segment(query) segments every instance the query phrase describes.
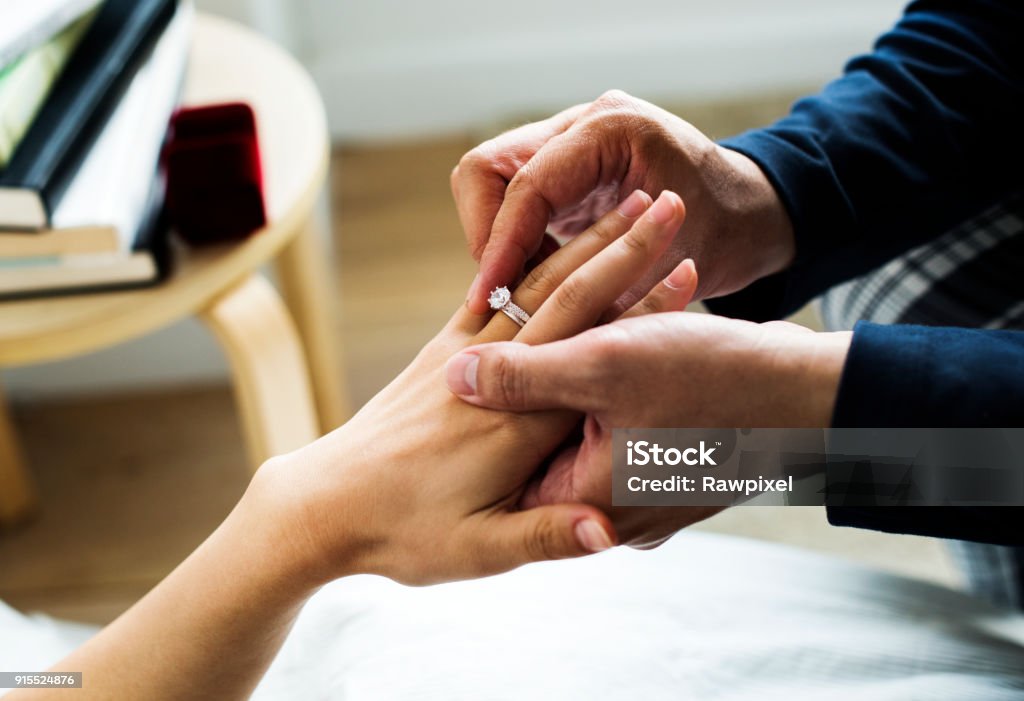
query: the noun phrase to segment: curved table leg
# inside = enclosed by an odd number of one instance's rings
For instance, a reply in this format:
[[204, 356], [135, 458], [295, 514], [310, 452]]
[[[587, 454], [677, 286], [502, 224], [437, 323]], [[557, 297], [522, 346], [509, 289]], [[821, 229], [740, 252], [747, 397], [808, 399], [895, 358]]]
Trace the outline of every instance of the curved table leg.
[[217, 337], [231, 364], [234, 388], [251, 465], [255, 469], [267, 459], [296, 449], [316, 439], [320, 434], [307, 366], [300, 339], [287, 309], [271, 284], [262, 276], [254, 275], [211, 305], [200, 316]]
[[333, 313], [336, 299], [329, 264], [318, 238], [316, 225], [309, 220], [277, 258], [276, 265], [284, 297], [292, 313], [303, 341], [310, 370], [321, 430], [326, 433], [344, 423], [351, 415], [343, 375], [343, 359], [337, 332], [337, 316]]
[[23, 520], [34, 510], [37, 502], [35, 492], [15, 433], [1, 388], [0, 389], [0, 526], [14, 525]]

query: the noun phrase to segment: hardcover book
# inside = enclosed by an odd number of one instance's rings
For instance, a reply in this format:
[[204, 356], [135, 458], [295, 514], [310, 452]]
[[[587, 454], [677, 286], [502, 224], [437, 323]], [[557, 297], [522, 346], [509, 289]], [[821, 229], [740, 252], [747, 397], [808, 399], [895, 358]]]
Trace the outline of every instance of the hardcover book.
[[[160, 154], [170, 119], [179, 101], [191, 38], [192, 6], [184, 3], [145, 63], [136, 73], [124, 97], [105, 126], [68, 189], [67, 193], [54, 215], [56, 229], [43, 233], [0, 232], [0, 298], [137, 286], [155, 283], [168, 270], [167, 223], [163, 213], [165, 186], [160, 170]], [[28, 255], [3, 256], [4, 245], [12, 245], [15, 237], [22, 239], [21, 250]], [[90, 249], [74, 235], [91, 238], [100, 248]], [[61, 239], [70, 248], [56, 249]], [[40, 240], [34, 248], [24, 241]], [[42, 242], [52, 238], [49, 250]]]
[[177, 0], [106, 0], [75, 54], [4, 171], [0, 175], [0, 228], [40, 230], [51, 226], [51, 218], [79, 166], [120, 99], [139, 66], [146, 58], [177, 10]]
[[100, 0], [0, 0], [0, 16], [3, 20], [0, 24], [0, 68], [5, 67], [24, 54], [47, 41], [77, 19], [98, 5]]
[[13, 153], [28, 130], [58, 77], [66, 65], [89, 25], [93, 15], [87, 15], [76, 21], [48, 42], [36, 48], [0, 71], [0, 170], [7, 166]]

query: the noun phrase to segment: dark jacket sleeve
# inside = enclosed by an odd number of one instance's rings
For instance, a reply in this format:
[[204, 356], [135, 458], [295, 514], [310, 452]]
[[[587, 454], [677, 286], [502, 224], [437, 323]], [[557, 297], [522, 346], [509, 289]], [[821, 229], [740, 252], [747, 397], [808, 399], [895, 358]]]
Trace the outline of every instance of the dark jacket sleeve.
[[[868, 428], [1024, 427], [1024, 332], [879, 325], [862, 322], [857, 326], [840, 385], [833, 420], [834, 427]], [[828, 508], [829, 522], [839, 525], [1002, 544], [1024, 545], [1024, 507], [896, 507], [854, 508]]]
[[842, 76], [818, 94], [797, 102], [789, 115], [772, 125], [723, 141], [723, 145], [747, 155], [760, 166], [774, 186], [791, 216], [796, 236], [796, 261], [789, 271], [761, 281], [734, 295], [710, 302], [713, 312], [760, 321], [785, 316], [833, 285], [873, 269], [910, 248], [940, 235], [1023, 185], [1021, 162], [1024, 150], [1024, 6], [1019, 0], [920, 0], [909, 5], [899, 24], [879, 39], [871, 53], [850, 60]]

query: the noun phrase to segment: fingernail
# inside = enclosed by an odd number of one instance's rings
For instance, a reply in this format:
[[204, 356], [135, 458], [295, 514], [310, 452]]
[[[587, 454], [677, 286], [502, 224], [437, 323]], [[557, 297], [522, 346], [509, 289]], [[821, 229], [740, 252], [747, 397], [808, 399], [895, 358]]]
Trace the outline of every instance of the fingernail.
[[595, 553], [610, 549], [613, 544], [611, 540], [600, 524], [593, 520], [585, 519], [576, 524], [575, 529], [575, 535], [580, 545], [585, 549], [591, 552]]
[[462, 353], [450, 359], [446, 368], [446, 381], [450, 390], [458, 396], [475, 396], [477, 386], [477, 374], [479, 362], [479, 356], [473, 353]]
[[635, 218], [641, 215], [650, 206], [648, 196], [642, 190], [636, 190], [627, 197], [617, 208], [618, 213], [624, 217], [629, 218]]
[[695, 267], [692, 259], [686, 259], [676, 267], [664, 281], [667, 287], [678, 290], [686, 286], [689, 282], [693, 274]]
[[664, 191], [649, 210], [647, 215], [655, 224], [663, 224], [667, 223], [676, 215], [676, 208], [674, 199], [668, 191]]

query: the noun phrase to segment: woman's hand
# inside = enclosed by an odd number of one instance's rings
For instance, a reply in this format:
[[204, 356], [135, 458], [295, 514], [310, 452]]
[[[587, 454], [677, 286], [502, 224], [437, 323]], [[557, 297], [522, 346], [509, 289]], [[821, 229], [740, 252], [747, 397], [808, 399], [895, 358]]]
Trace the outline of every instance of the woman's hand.
[[[472, 344], [514, 339], [531, 344], [566, 338], [593, 325], [614, 300], [650, 267], [685, 216], [678, 196], [665, 193], [653, 207], [641, 192], [533, 271], [515, 293], [515, 302], [535, 315], [522, 330], [500, 312], [489, 322], [463, 308], [402, 374], [344, 426], [307, 447], [268, 462], [258, 472], [242, 500], [222, 525], [175, 571], [121, 617], [53, 668], [85, 672], [86, 686], [76, 698], [247, 699], [277, 651], [306, 600], [322, 583], [347, 574], [376, 573], [414, 585], [497, 573], [534, 560], [576, 556], [610, 547], [617, 538], [606, 515], [585, 504], [552, 504], [522, 513], [517, 507], [526, 484], [542, 460], [557, 447], [577, 420], [572, 413], [547, 412], [524, 416], [474, 407], [454, 397], [445, 386], [445, 361]], [[658, 311], [682, 308], [692, 295], [697, 280], [691, 263], [683, 263], [637, 310]], [[52, 698], [61, 692], [18, 691], [11, 698]]]
[[[305, 448], [273, 460], [260, 469], [246, 498], [272, 527], [275, 546], [296, 553], [299, 569], [316, 584], [350, 573], [378, 573], [406, 583], [420, 584], [499, 573], [531, 561], [578, 556], [612, 547], [618, 538], [609, 520], [598, 508], [580, 503], [552, 504], [522, 512], [517, 507], [527, 481], [574, 427], [577, 417], [569, 412], [544, 412], [526, 416], [473, 407], [451, 395], [445, 384], [445, 363], [460, 350], [477, 344], [514, 339], [532, 345], [566, 338], [592, 327], [611, 305], [652, 267], [670, 243], [685, 216], [681, 199], [664, 192], [654, 204], [640, 191], [533, 270], [513, 294], [514, 301], [534, 316], [521, 330], [501, 312], [488, 319], [461, 308], [405, 371], [347, 424]], [[645, 311], [680, 310], [689, 302], [697, 282], [691, 261], [684, 262], [637, 307]]]

